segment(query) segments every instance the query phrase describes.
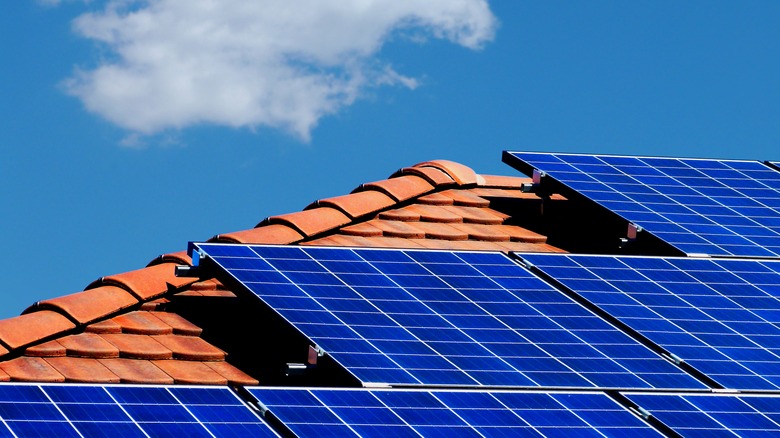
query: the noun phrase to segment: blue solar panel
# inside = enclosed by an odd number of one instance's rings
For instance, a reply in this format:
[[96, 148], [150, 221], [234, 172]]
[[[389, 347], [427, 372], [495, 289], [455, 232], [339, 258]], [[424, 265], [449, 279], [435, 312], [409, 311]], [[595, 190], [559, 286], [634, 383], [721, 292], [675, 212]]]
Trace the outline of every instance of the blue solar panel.
[[202, 251], [364, 383], [435, 385], [482, 385], [536, 387], [703, 388], [702, 384], [501, 254], [456, 252], [297, 247], [245, 246], [198, 244]]
[[754, 436], [777, 435], [780, 430], [780, 398], [776, 395], [746, 395], [700, 394], [677, 395], [669, 394], [629, 394], [625, 396], [650, 413], [654, 417], [684, 437], [701, 436]]
[[0, 436], [15, 436], [90, 437], [97, 436], [116, 437], [181, 436], [192, 437], [229, 436], [234, 437], [257, 436], [273, 437], [278, 435], [227, 388], [124, 386], [45, 385], [0, 384]]
[[298, 436], [433, 436], [437, 437], [468, 436], [546, 436], [550, 437], [591, 436], [617, 436], [623, 434], [634, 436], [660, 436], [657, 431], [604, 394], [597, 392], [584, 393], [568, 392], [561, 393], [434, 391], [394, 390], [285, 389], [248, 388], [258, 401]]
[[740, 389], [780, 389], [780, 265], [780, 261], [763, 260], [667, 258], [528, 254], [521, 257], [561, 283], [726, 387]]
[[657, 158], [510, 152], [514, 159], [541, 171], [558, 181], [650, 232], [687, 254], [700, 253], [715, 255], [756, 256], [780, 256], [780, 173], [757, 161]]

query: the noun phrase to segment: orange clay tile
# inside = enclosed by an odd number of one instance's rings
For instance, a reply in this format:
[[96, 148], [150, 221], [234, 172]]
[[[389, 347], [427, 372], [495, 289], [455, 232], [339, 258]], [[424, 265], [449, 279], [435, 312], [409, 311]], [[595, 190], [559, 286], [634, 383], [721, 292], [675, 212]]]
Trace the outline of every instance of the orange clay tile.
[[202, 333], [202, 329], [188, 321], [178, 314], [166, 312], [155, 312], [154, 315], [155, 316], [173, 329], [174, 334], [189, 336], [198, 336]]
[[509, 216], [488, 208], [484, 208], [460, 206], [456, 206], [443, 206], [442, 208], [462, 218], [462, 222], [470, 223], [492, 225], [498, 225], [503, 223]]
[[225, 359], [225, 353], [202, 339], [198, 337], [174, 335], [153, 336], [152, 338], [173, 352], [173, 358], [178, 359], [200, 361], [219, 361]]
[[111, 319], [120, 325], [123, 333], [147, 335], [155, 335], [170, 334], [174, 332], [172, 328], [154, 315], [158, 312], [140, 311], [133, 312], [121, 315]]
[[451, 224], [451, 226], [468, 234], [469, 240], [473, 240], [495, 242], [510, 241], [510, 236], [507, 234], [500, 231], [496, 230], [494, 226], [488, 225], [465, 223], [460, 224]]
[[120, 357], [138, 359], [171, 359], [173, 355], [172, 351], [147, 335], [117, 334], [103, 334], [103, 338], [118, 348], [120, 352]]
[[508, 251], [527, 252], [558, 252], [563, 253], [567, 251], [565, 251], [547, 244], [535, 243], [521, 242], [512, 241], [508, 242], [496, 242], [496, 245]]
[[303, 245], [314, 246], [342, 246], [365, 247], [388, 248], [418, 248], [421, 246], [414, 243], [412, 239], [388, 237], [366, 237], [343, 235], [333, 235], [307, 242], [301, 244]]
[[93, 383], [120, 383], [120, 378], [113, 373], [96, 359], [86, 358], [60, 357], [46, 358], [45, 361], [64, 376], [66, 382]]
[[408, 167], [400, 169], [390, 177], [393, 178], [404, 175], [414, 175], [425, 179], [434, 186], [442, 186], [455, 184], [455, 181], [448, 175], [439, 169], [432, 167]]
[[162, 311], [170, 302], [170, 300], [164, 297], [145, 302], [141, 304], [138, 310], [145, 311]]
[[425, 238], [425, 231], [416, 226], [419, 222], [414, 223], [397, 221], [383, 220], [374, 220], [367, 222], [371, 225], [383, 231], [383, 235], [387, 237], [410, 238]]
[[478, 178], [475, 172], [470, 168], [462, 164], [447, 160], [434, 160], [413, 165], [413, 167], [430, 167], [438, 169], [444, 172], [460, 185], [477, 184]]
[[191, 265], [192, 263], [191, 258], [188, 256], [186, 251], [179, 251], [181, 252], [170, 253], [161, 255], [151, 261], [147, 266], [152, 266], [164, 263], [172, 263], [180, 265]]
[[0, 369], [0, 382], [7, 382], [11, 380], [10, 376]]
[[358, 223], [358, 224], [345, 227], [339, 230], [339, 233], [342, 234], [354, 236], [369, 237], [382, 236], [382, 230], [381, 230], [366, 222], [367, 223]]
[[268, 224], [281, 224], [289, 226], [295, 229], [303, 235], [308, 237], [320, 233], [331, 230], [340, 226], [350, 223], [351, 219], [341, 212], [335, 209], [327, 207], [321, 207], [312, 209], [278, 216], [269, 217], [258, 225], [260, 226]]
[[470, 240], [452, 241], [432, 239], [414, 239], [414, 241], [419, 243], [422, 247], [430, 249], [458, 250], [471, 251], [491, 251], [502, 250], [503, 248], [497, 246], [504, 242], [491, 242]]
[[79, 324], [86, 324], [138, 303], [138, 299], [123, 289], [113, 286], [102, 286], [73, 294], [42, 301], [36, 307], [52, 309], [69, 316]]
[[105, 320], [100, 322], [91, 324], [86, 327], [84, 332], [96, 333], [100, 334], [121, 333], [122, 327], [116, 322], [112, 320]]
[[477, 207], [488, 207], [491, 202], [478, 196], [471, 192], [473, 191], [455, 190], [450, 189], [440, 193], [443, 195], [452, 198], [454, 202], [454, 205]]
[[193, 278], [179, 277], [175, 277], [175, 263], [163, 263], [137, 270], [104, 277], [91, 284], [88, 289], [104, 285], [112, 285], [121, 287], [128, 291], [142, 301], [146, 301], [164, 294], [169, 291], [179, 289], [197, 281]]
[[115, 375], [119, 377], [121, 383], [136, 384], [152, 384], [165, 385], [174, 383], [174, 379], [164, 372], [150, 361], [131, 359], [118, 358], [114, 359], [99, 359], [98, 361]]
[[546, 236], [541, 235], [530, 230], [514, 225], [495, 225], [496, 230], [508, 234], [512, 241], [519, 241], [529, 243], [546, 243]]
[[400, 176], [400, 177], [363, 184], [352, 193], [368, 190], [376, 190], [384, 193], [396, 201], [401, 202], [426, 193], [434, 189], [433, 185], [424, 179], [413, 175]]
[[524, 199], [541, 201], [540, 197], [534, 193], [526, 193], [519, 190], [510, 190], [499, 188], [477, 188], [470, 190], [470, 193], [477, 196], [485, 198], [507, 198]]
[[119, 357], [119, 350], [114, 346], [97, 334], [91, 333], [82, 333], [77, 335], [73, 335], [58, 339], [59, 343], [66, 348], [67, 356], [95, 358], [114, 358]]
[[192, 362], [176, 360], [159, 360], [151, 362], [156, 366], [173, 378], [176, 384], [196, 384], [219, 385], [226, 385], [229, 380], [203, 362]]
[[9, 351], [9, 350], [4, 347], [0, 345], [0, 356], [2, 356], [10, 352]]
[[381, 219], [394, 221], [411, 222], [420, 221], [420, 214], [411, 210], [403, 209], [395, 209], [393, 210], [385, 211], [378, 214], [377, 218]]
[[56, 340], [51, 341], [47, 342], [27, 348], [24, 354], [28, 356], [39, 357], [51, 357], [66, 356], [66, 349]]
[[178, 293], [177, 296], [200, 296], [215, 297], [234, 298], [237, 296], [231, 291], [222, 290], [208, 291], [192, 291], [189, 290]]
[[303, 235], [294, 229], [286, 225], [278, 224], [262, 226], [251, 229], [216, 235], [210, 241], [234, 243], [253, 244], [287, 244], [296, 242], [303, 239]]
[[351, 218], [358, 218], [382, 210], [395, 204], [395, 201], [385, 194], [379, 191], [369, 190], [331, 198], [320, 200], [307, 207], [307, 209], [319, 207], [318, 206], [334, 208], [344, 213]]
[[65, 381], [65, 377], [42, 358], [24, 356], [5, 362], [0, 362], [0, 368], [9, 376], [12, 381], [27, 382], [52, 383], [59, 383]]
[[15, 349], [46, 338], [66, 331], [75, 328], [75, 325], [64, 316], [52, 311], [46, 310], [42, 310], [7, 319], [0, 320], [0, 340], [4, 345], [10, 349]]
[[433, 205], [454, 205], [454, 200], [450, 197], [445, 196], [440, 193], [436, 192], [437, 193], [431, 193], [416, 199], [416, 203], [420, 204]]
[[423, 222], [414, 223], [414, 226], [424, 231], [425, 237], [429, 239], [452, 240], [456, 241], [459, 240], [468, 240], [468, 233], [462, 231], [448, 224], [431, 223]]
[[257, 380], [246, 374], [234, 366], [226, 362], [202, 362], [213, 370], [227, 379], [230, 385], [244, 385], [249, 386], [260, 384]]
[[421, 221], [441, 223], [457, 223], [463, 221], [461, 217], [440, 206], [430, 205], [422, 205], [414, 204], [403, 208], [404, 209], [419, 214]]
[[483, 182], [479, 184], [482, 187], [505, 188], [520, 189], [524, 183], [532, 184], [532, 179], [525, 177], [519, 177], [495, 175], [483, 175]]

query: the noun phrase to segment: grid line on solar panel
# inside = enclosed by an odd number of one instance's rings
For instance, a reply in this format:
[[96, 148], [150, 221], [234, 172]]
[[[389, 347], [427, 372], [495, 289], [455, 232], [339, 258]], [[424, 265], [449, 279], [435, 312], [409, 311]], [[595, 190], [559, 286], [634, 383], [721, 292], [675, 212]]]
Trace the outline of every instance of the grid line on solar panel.
[[714, 395], [694, 394], [641, 394], [623, 393], [627, 398], [650, 413], [658, 420], [683, 436], [700, 436], [706, 433], [710, 437], [718, 434], [741, 435], [776, 434], [780, 428], [780, 398], [776, 395], [732, 395], [720, 394]]
[[469, 436], [570, 436], [590, 433], [612, 435], [624, 433], [642, 436], [659, 436], [657, 431], [603, 393], [598, 392], [584, 393], [546, 393], [478, 391], [370, 390], [351, 389], [248, 388], [249, 392], [267, 409], [292, 431], [300, 436], [318, 436], [327, 434], [345, 436], [355, 434], [365, 436], [449, 436], [453, 434]]
[[780, 173], [757, 161], [657, 158], [511, 152], [512, 156], [548, 174], [553, 178], [643, 228], [687, 254], [702, 253], [715, 255], [758, 256], [780, 256]]
[[1, 432], [12, 433], [16, 436], [105, 436], [109, 434], [123, 436], [269, 436], [279, 436], [227, 388], [126, 386], [1, 384], [0, 389], [0, 418], [7, 429]]
[[523, 254], [523, 259], [633, 329], [724, 386], [737, 389], [780, 389], [780, 278], [780, 262], [771, 260], [738, 260], [567, 255], [560, 256]]
[[[229, 247], [199, 243], [200, 249], [364, 383], [517, 386], [649, 388], [704, 388], [697, 381], [500, 253], [481, 253], [330, 248], [241, 246], [232, 253]], [[248, 258], [247, 247], [257, 254]]]

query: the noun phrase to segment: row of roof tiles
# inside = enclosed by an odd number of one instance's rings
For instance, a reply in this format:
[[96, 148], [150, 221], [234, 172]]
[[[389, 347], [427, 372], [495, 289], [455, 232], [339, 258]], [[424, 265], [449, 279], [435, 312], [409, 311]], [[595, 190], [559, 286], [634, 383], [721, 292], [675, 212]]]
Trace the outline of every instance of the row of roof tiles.
[[[98, 279], [81, 292], [36, 303], [18, 317], [0, 321], [0, 357], [0, 380], [165, 383], [237, 383], [250, 384], [258, 382], [225, 361], [225, 353], [200, 338], [200, 329], [174, 313], [159, 311], [169, 294], [232, 296], [218, 281], [175, 277], [175, 265], [192, 263], [185, 253], [180, 252], [159, 256], [145, 268]], [[430, 161], [399, 170], [386, 180], [361, 185], [349, 195], [319, 200], [299, 212], [266, 218], [253, 229], [217, 235], [209, 241], [238, 243], [328, 245], [346, 246], [544, 251], [561, 251], [545, 243], [545, 237], [518, 226], [505, 224], [509, 216], [490, 208], [489, 198], [539, 199], [535, 195], [521, 192], [520, 186], [529, 180], [522, 178], [478, 175], [468, 167], [448, 161]]]

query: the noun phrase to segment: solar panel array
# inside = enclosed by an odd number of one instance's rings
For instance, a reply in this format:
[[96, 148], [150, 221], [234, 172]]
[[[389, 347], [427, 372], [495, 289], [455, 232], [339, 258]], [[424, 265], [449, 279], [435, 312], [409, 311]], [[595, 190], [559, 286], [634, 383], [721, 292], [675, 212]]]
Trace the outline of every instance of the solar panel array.
[[656, 430], [603, 393], [598, 392], [580, 393], [430, 391], [302, 389], [272, 389], [250, 388], [250, 392], [274, 415], [298, 436], [394, 436], [476, 436], [546, 436], [550, 437], [591, 436], [662, 436]]
[[673, 388], [703, 389], [704, 385], [500, 253], [491, 253], [198, 244], [202, 251], [364, 383], [427, 385], [476, 385], [528, 387]]
[[269, 437], [279, 436], [262, 419], [256, 415], [234, 394], [227, 388], [126, 386], [39, 385], [0, 384], [0, 436], [104, 437], [160, 437], [164, 436], [175, 437], [244, 437], [248, 436]]
[[522, 258], [600, 308], [725, 386], [738, 389], [780, 389], [780, 261], [770, 260], [669, 258], [526, 254]]
[[510, 152], [512, 164], [517, 167], [531, 166], [657, 236], [687, 254], [700, 253], [714, 255], [774, 257], [780, 255], [780, 173], [758, 161], [691, 159]]

